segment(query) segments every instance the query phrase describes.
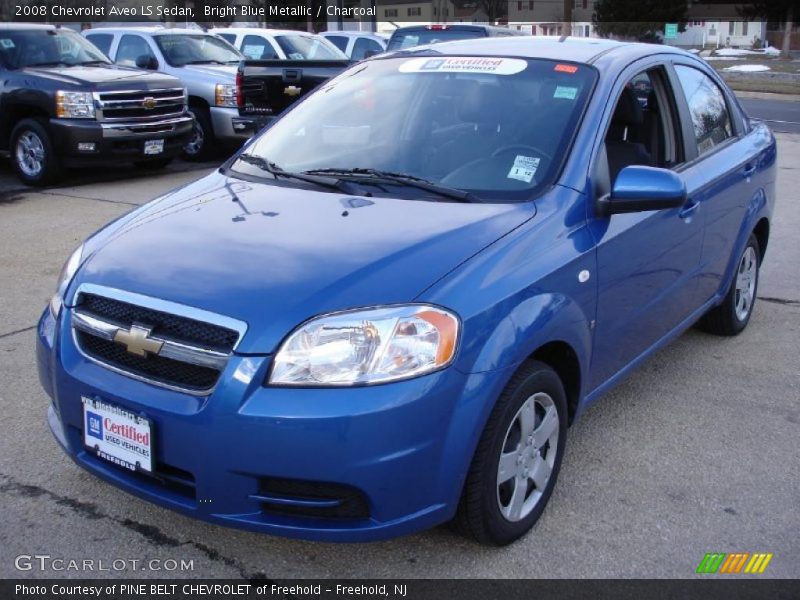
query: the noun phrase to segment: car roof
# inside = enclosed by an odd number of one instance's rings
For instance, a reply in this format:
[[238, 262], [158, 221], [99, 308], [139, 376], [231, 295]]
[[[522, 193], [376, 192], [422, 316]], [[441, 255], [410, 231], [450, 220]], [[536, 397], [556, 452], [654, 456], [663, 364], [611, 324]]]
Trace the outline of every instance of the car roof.
[[0, 30], [10, 31], [11, 30], [51, 30], [56, 29], [56, 26], [51, 24], [22, 23], [11, 22], [0, 23]]
[[598, 38], [586, 38], [543, 36], [515, 36], [511, 37], [495, 37], [441, 42], [430, 45], [418, 46], [404, 50], [398, 50], [394, 55], [420, 53], [429, 49], [432, 53], [454, 55], [498, 56], [549, 59], [592, 64], [602, 57], [608, 55], [615, 58], [626, 57], [632, 60], [657, 53], [670, 53], [693, 56], [689, 53], [671, 46], [652, 44], [616, 41]]
[[155, 35], [167, 34], [190, 35], [214, 35], [200, 29], [174, 28], [167, 28], [160, 26], [142, 26], [118, 27], [100, 27], [87, 30], [83, 32], [87, 34], [92, 33], [139, 33]]
[[378, 34], [370, 32], [360, 31], [344, 31], [330, 30], [328, 31], [322, 32], [319, 34], [326, 37], [330, 35], [350, 37], [366, 37], [380, 39], [385, 39]]
[[209, 29], [209, 32], [216, 34], [225, 33], [244, 34], [248, 33], [253, 34], [260, 33], [268, 35], [281, 35], [292, 34], [310, 36], [314, 36], [315, 34], [304, 31], [289, 29], [263, 28], [252, 27], [217, 27]]

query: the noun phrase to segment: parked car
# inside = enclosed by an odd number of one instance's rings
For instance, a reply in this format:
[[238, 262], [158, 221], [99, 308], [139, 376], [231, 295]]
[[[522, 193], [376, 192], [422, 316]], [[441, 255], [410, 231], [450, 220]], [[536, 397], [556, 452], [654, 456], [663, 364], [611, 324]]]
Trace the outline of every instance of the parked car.
[[210, 158], [220, 144], [230, 146], [239, 145], [249, 137], [234, 128], [234, 122], [238, 117], [238, 88], [236, 82], [237, 67], [242, 55], [228, 43], [212, 34], [197, 30], [156, 27], [109, 27], [84, 31], [84, 36], [96, 45], [117, 64], [159, 71], [178, 77], [188, 91], [189, 110], [196, 120], [192, 136], [184, 148], [184, 158], [191, 160], [204, 160]]
[[346, 60], [347, 56], [334, 45], [321, 36], [315, 34], [294, 30], [254, 28], [215, 28], [210, 31], [239, 49], [246, 59], [257, 60]]
[[[82, 468], [142, 498], [209, 522], [293, 537], [340, 541], [369, 540], [406, 534], [452, 520], [459, 529], [484, 544], [507, 544], [527, 532], [543, 512], [557, 480], [570, 423], [653, 353], [697, 321], [709, 331], [727, 336], [741, 332], [751, 319], [775, 201], [776, 143], [766, 124], [749, 119], [723, 80], [702, 59], [670, 46], [530, 37], [452, 42], [366, 59], [329, 82], [277, 119], [220, 169], [117, 220], [86, 240], [69, 258], [37, 329], [39, 377], [51, 399], [48, 423], [65, 452]], [[627, 83], [645, 76], [653, 89], [644, 109]]]
[[526, 35], [525, 33], [505, 27], [469, 24], [435, 24], [431, 25], [418, 25], [396, 28], [392, 34], [386, 47], [386, 51], [392, 51], [441, 42], [465, 39], [474, 39], [488, 37], [502, 37]]
[[239, 65], [238, 81], [241, 89], [239, 111], [239, 118], [235, 123], [237, 129], [250, 135], [254, 134], [272, 121], [295, 103], [328, 80], [344, 71], [352, 63], [347, 58], [337, 59], [315, 60], [311, 59], [291, 60], [278, 59], [266, 60], [245, 60]]
[[387, 44], [387, 39], [381, 35], [359, 31], [327, 31], [319, 34], [332, 43], [348, 57], [352, 60], [359, 61], [364, 59], [381, 53], [385, 51]]
[[29, 185], [45, 185], [57, 181], [64, 168], [114, 163], [132, 163], [145, 168], [163, 167], [177, 154], [191, 134], [192, 118], [186, 111], [185, 90], [176, 78], [113, 65], [97, 48], [70, 30], [48, 25], [0, 23], [0, 153], [9, 157], [20, 180]]

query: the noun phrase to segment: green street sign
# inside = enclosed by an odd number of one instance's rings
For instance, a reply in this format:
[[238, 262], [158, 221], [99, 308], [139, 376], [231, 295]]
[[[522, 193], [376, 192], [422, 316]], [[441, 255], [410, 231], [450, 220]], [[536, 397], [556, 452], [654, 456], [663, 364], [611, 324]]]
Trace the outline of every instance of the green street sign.
[[665, 26], [665, 30], [664, 35], [665, 39], [675, 39], [678, 35], [678, 23], [666, 23]]

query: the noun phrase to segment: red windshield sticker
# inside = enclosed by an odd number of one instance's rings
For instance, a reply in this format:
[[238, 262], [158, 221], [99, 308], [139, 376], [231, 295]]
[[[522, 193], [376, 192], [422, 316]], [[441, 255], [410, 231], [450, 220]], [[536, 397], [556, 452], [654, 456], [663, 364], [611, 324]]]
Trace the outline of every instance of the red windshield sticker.
[[558, 64], [554, 67], [554, 71], [573, 74], [577, 72], [578, 68], [577, 66], [565, 64]]

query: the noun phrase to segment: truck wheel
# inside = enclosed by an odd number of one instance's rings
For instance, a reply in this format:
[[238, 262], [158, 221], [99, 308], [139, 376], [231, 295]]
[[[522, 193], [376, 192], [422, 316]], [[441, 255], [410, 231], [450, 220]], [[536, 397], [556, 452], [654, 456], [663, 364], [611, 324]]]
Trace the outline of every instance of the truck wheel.
[[756, 237], [752, 233], [739, 259], [736, 271], [730, 288], [721, 304], [713, 308], [703, 316], [698, 325], [700, 329], [718, 335], [733, 336], [738, 334], [745, 329], [751, 316], [757, 293], [760, 262], [760, 248]]
[[156, 170], [164, 168], [170, 164], [173, 160], [173, 158], [160, 158], [156, 159], [153, 159], [137, 161], [134, 162], [134, 166], [140, 169], [147, 170]]
[[188, 161], [202, 161], [210, 158], [213, 152], [215, 144], [213, 129], [211, 123], [210, 117], [207, 110], [201, 107], [190, 107], [188, 111], [194, 118], [194, 123], [192, 132], [192, 136], [184, 147], [182, 157]]
[[29, 186], [42, 186], [52, 183], [57, 180], [61, 173], [60, 162], [56, 154], [49, 134], [44, 124], [35, 118], [21, 120], [12, 130], [10, 147], [13, 166], [20, 180]]
[[506, 545], [525, 534], [540, 517], [551, 495], [560, 468], [566, 440], [567, 404], [563, 385], [555, 371], [545, 364], [537, 361], [529, 361], [514, 375], [494, 407], [480, 440], [471, 465], [453, 524], [457, 530], [481, 543], [489, 545]]

